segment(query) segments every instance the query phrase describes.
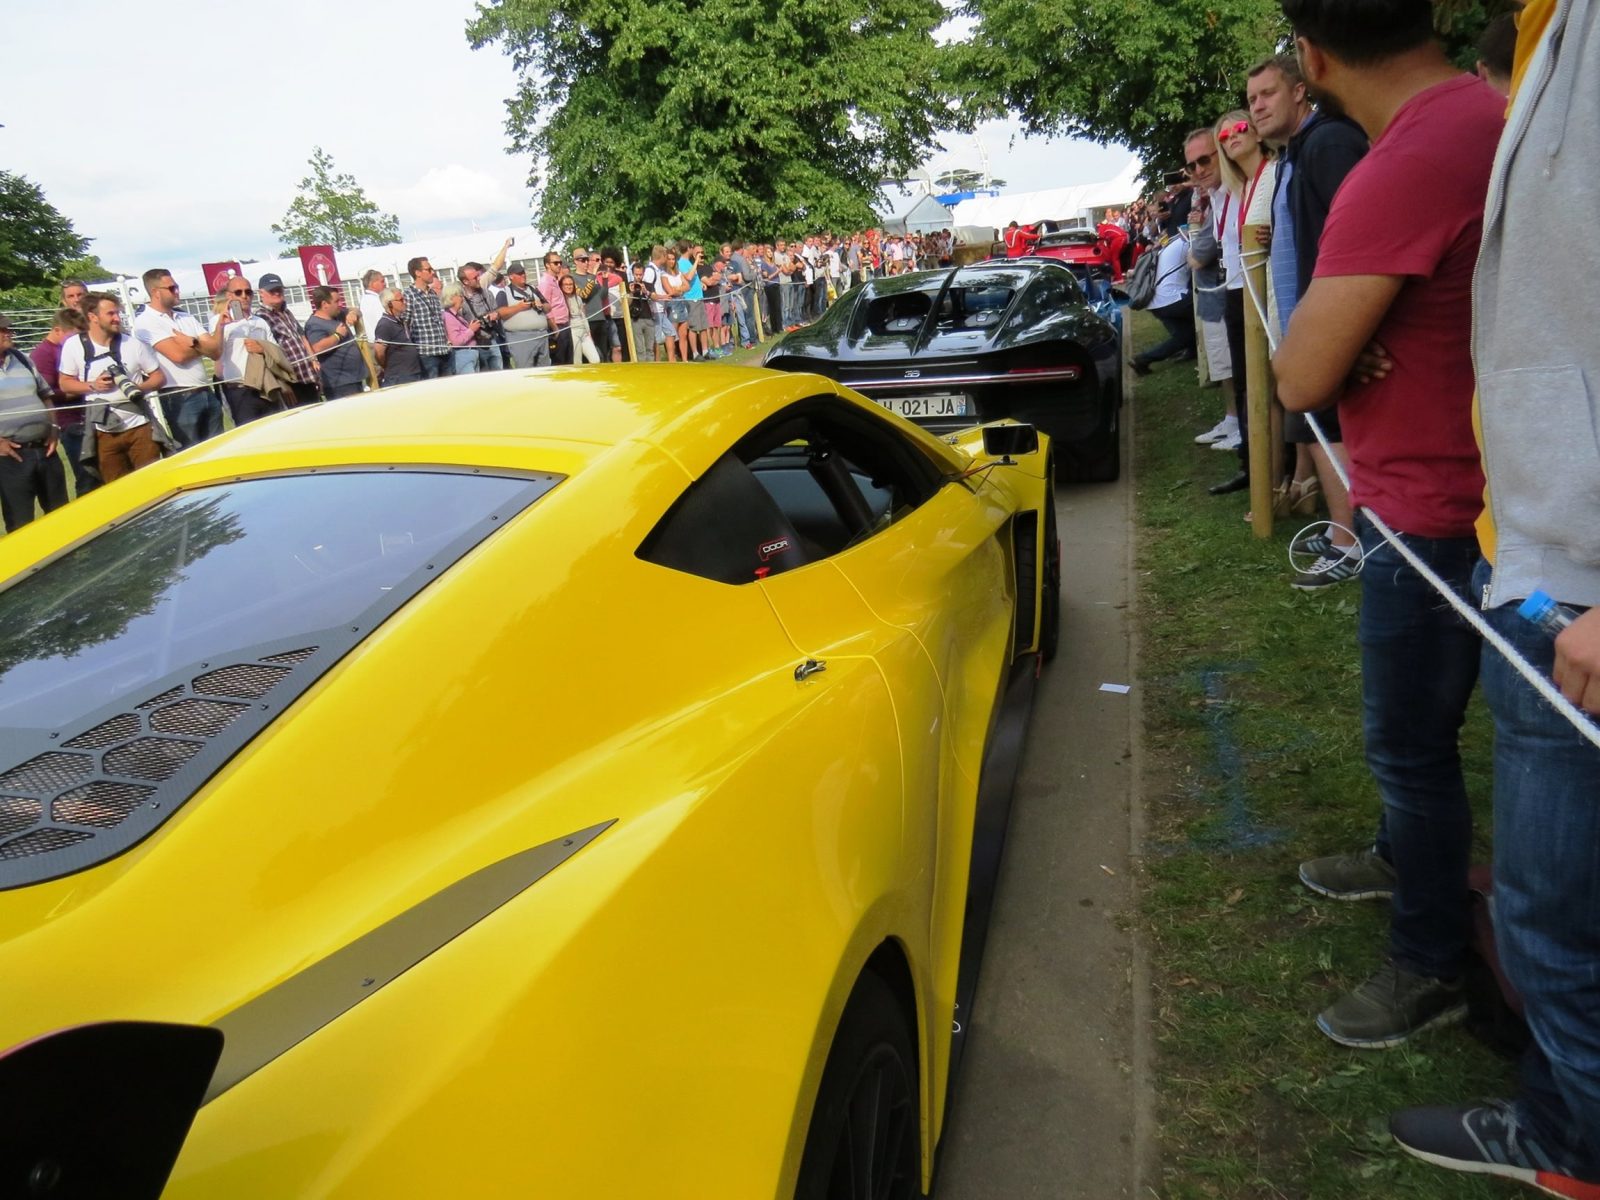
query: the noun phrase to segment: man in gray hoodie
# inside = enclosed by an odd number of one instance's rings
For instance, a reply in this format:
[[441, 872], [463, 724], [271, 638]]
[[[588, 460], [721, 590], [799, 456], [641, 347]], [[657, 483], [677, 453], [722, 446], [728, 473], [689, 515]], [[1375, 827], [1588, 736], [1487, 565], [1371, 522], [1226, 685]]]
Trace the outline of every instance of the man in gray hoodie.
[[[1489, 623], [1586, 713], [1600, 715], [1600, 342], [1592, 331], [1600, 290], [1591, 259], [1553, 229], [1589, 227], [1600, 215], [1593, 170], [1600, 155], [1600, 0], [1535, 0], [1522, 15], [1517, 61], [1526, 67], [1494, 165], [1474, 292], [1474, 344], [1487, 504], [1478, 530], [1486, 558], [1475, 579]], [[1494, 718], [1494, 902], [1496, 942], [1507, 977], [1520, 996], [1533, 1040], [1522, 1065], [1522, 1092], [1511, 1102], [1407, 1110], [1391, 1117], [1391, 1130], [1404, 1149], [1443, 1167], [1516, 1179], [1559, 1197], [1600, 1197], [1600, 800], [1600, 753], [1491, 646], [1484, 646], [1481, 681]], [[1572, 623], [1554, 638], [1518, 614], [1518, 601], [1541, 589], [1566, 608]]]

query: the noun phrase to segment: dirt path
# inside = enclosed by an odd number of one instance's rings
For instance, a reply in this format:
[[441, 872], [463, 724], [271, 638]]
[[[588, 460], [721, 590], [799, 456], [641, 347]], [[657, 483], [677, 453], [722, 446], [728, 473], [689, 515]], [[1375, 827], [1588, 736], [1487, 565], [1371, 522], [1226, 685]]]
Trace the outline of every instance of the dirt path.
[[[1139, 690], [1133, 678], [1133, 485], [1127, 471], [1119, 484], [1065, 487], [1058, 493], [1057, 514], [1063, 545], [1063, 638], [1061, 654], [1041, 679], [1014, 805], [971, 1034], [943, 1149], [936, 1200], [1099, 1200], [1156, 1195], [1149, 1038], [1148, 988], [1142, 956], [1133, 936], [1133, 854], [1139, 843]], [[1135, 685], [1129, 695], [1099, 690], [1105, 683]]]

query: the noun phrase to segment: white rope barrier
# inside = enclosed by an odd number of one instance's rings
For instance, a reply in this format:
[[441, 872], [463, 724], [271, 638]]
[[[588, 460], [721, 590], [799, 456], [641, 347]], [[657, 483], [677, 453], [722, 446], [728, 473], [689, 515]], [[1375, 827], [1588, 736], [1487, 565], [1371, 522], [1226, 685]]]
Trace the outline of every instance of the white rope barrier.
[[[1600, 727], [1556, 688], [1553, 682], [1523, 657], [1486, 621], [1478, 610], [1464, 599], [1425, 562], [1371, 508], [1359, 508], [1379, 533], [1494, 649], [1509, 661], [1516, 671], [1591, 743], [1600, 749]], [[1278, 336], [1266, 317], [1266, 306], [1247, 269], [1244, 273], [1246, 291], [1260, 319], [1272, 352], [1278, 349]], [[1335, 453], [1313, 412], [1306, 415], [1313, 432], [1347, 491], [1351, 485], [1348, 475]], [[1265, 250], [1249, 250], [1244, 255], [1259, 260], [1268, 256]]]

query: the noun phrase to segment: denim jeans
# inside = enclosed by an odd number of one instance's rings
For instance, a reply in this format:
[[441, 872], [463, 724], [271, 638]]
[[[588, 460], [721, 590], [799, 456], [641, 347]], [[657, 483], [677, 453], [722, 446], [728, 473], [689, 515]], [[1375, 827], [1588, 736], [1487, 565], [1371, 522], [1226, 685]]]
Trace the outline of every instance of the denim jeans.
[[734, 294], [734, 308], [739, 339], [744, 344], [753, 344], [754, 340], [750, 312], [752, 294], [748, 288], [741, 285], [740, 290]]
[[[1390, 955], [1406, 971], [1449, 980], [1461, 975], [1470, 934], [1467, 881], [1472, 824], [1459, 753], [1459, 733], [1479, 669], [1480, 637], [1377, 532], [1363, 514], [1355, 525], [1365, 555], [1358, 634], [1361, 652], [1365, 749], [1382, 805], [1376, 844], [1379, 854], [1395, 867], [1396, 883], [1391, 905]], [[1475, 538], [1431, 538], [1402, 534], [1404, 543], [1465, 599], [1480, 555]]]
[[1137, 355], [1136, 360], [1146, 365], [1165, 360], [1186, 352], [1195, 353], [1197, 337], [1192, 304], [1186, 299], [1177, 303], [1149, 311], [1160, 321], [1167, 333], [1167, 339], [1156, 346]]
[[473, 346], [455, 348], [452, 355], [453, 365], [453, 374], [457, 375], [475, 373], [479, 370], [479, 353], [477, 348]]
[[424, 380], [452, 374], [452, 354], [424, 354], [418, 355]]
[[181, 448], [187, 448], [223, 432], [222, 403], [213, 387], [178, 394], [169, 398], [163, 395], [162, 402], [168, 414], [172, 430]]
[[498, 345], [493, 344], [486, 346], [480, 346], [477, 350], [477, 372], [484, 372], [503, 369], [504, 366]]
[[[1574, 1173], [1588, 1179], [1600, 1178], [1600, 751], [1588, 742], [1491, 647], [1482, 647], [1484, 691], [1494, 719], [1494, 914], [1497, 946], [1506, 975], [1521, 997], [1534, 1040], [1522, 1062], [1523, 1093], [1517, 1100], [1518, 1115], [1558, 1157], [1569, 1157]], [[1554, 659], [1553, 638], [1517, 614], [1515, 601], [1487, 612], [1488, 622], [1547, 678]], [[1485, 562], [1475, 578], [1480, 589], [1488, 584], [1489, 570]]]

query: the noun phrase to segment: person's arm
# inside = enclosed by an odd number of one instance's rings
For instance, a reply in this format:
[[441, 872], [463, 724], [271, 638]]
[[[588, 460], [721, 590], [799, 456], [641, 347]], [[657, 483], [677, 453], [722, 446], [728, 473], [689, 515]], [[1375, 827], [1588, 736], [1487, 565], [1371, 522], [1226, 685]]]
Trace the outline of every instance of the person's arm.
[[1297, 412], [1316, 411], [1335, 401], [1404, 284], [1404, 276], [1362, 275], [1317, 277], [1295, 309], [1288, 329], [1271, 362], [1279, 400], [1287, 410]]
[[378, 340], [373, 343], [373, 351], [375, 359], [380, 369], [386, 367], [386, 360], [388, 343], [384, 341]]
[[514, 239], [508, 237], [502, 245], [490, 264], [487, 273], [491, 280], [498, 281]]
[[313, 354], [320, 354], [340, 344], [349, 331], [349, 327], [342, 322], [335, 326], [329, 335], [314, 342], [308, 342]]
[[201, 357], [203, 350], [200, 338], [179, 332], [174, 327], [174, 333], [158, 342], [149, 343], [155, 351], [170, 361], [182, 365], [192, 362]]

